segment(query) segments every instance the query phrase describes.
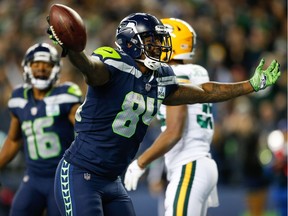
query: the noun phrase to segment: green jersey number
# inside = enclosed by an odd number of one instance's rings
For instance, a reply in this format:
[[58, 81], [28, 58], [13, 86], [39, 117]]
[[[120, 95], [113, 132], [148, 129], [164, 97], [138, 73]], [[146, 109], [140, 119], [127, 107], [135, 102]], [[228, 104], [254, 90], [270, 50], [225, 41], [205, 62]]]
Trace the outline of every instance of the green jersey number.
[[27, 138], [27, 148], [29, 153], [29, 157], [33, 160], [36, 160], [40, 158], [45, 159], [55, 157], [59, 155], [61, 151], [61, 146], [59, 137], [57, 133], [51, 132], [45, 132], [44, 129], [49, 127], [53, 125], [54, 121], [53, 117], [43, 117], [45, 118], [40, 118], [36, 119], [33, 121], [27, 121], [23, 122], [22, 126], [22, 130], [23, 130]]
[[114, 121], [113, 122], [112, 126], [114, 133], [118, 134], [125, 137], [129, 138], [134, 135], [138, 123], [140, 119], [140, 115], [143, 114], [142, 118], [142, 122], [147, 125], [149, 125], [153, 118], [154, 106], [155, 99], [147, 97], [147, 101], [145, 102], [143, 95], [133, 92], [129, 92], [126, 96], [122, 105], [122, 111], [118, 113]]
[[202, 104], [202, 111], [207, 114], [209, 115], [197, 115], [197, 122], [200, 126], [202, 128], [206, 128], [213, 129], [213, 125], [212, 112], [212, 104]]

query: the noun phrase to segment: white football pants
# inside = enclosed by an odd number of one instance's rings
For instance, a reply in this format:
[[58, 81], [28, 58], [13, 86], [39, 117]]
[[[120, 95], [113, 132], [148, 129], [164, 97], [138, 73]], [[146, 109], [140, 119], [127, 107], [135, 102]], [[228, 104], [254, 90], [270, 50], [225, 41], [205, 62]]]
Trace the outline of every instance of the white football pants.
[[217, 190], [218, 172], [217, 166], [214, 160], [208, 157], [204, 157], [189, 163], [173, 170], [169, 174], [169, 183], [166, 190], [165, 203], [165, 216], [205, 216], [207, 213], [207, 207], [215, 207], [219, 206]]

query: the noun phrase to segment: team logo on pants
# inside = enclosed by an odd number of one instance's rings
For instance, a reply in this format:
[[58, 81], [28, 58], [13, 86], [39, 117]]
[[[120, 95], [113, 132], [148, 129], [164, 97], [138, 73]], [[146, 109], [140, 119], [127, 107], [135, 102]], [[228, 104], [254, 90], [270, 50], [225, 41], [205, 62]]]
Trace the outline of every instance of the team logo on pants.
[[91, 174], [87, 173], [84, 173], [84, 179], [88, 181], [89, 180], [91, 179]]

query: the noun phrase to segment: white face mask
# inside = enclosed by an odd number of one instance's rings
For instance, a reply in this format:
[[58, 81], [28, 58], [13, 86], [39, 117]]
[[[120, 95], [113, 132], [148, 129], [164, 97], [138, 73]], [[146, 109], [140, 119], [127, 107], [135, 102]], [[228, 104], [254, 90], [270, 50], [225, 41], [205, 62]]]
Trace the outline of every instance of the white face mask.
[[136, 61], [144, 63], [145, 66], [150, 69], [153, 70], [153, 71], [158, 69], [161, 65], [161, 63], [157, 61], [151, 59], [147, 57], [146, 56], [144, 60], [140, 59], [135, 59]]
[[157, 70], [161, 65], [161, 63], [157, 61], [151, 59], [147, 57], [144, 59], [144, 65], [148, 68], [154, 71], [155, 70]]
[[40, 90], [44, 90], [44, 89], [48, 88], [51, 83], [51, 80], [44, 80], [32, 78], [31, 81], [32, 86], [33, 86], [38, 89]]
[[33, 73], [30, 66], [24, 66], [24, 79], [27, 84], [31, 84], [34, 87], [40, 90], [43, 90], [47, 88], [52, 85], [54, 85], [57, 81], [59, 76], [60, 68], [58, 65], [55, 65], [52, 70], [50, 76], [47, 80], [37, 79], [33, 76]]

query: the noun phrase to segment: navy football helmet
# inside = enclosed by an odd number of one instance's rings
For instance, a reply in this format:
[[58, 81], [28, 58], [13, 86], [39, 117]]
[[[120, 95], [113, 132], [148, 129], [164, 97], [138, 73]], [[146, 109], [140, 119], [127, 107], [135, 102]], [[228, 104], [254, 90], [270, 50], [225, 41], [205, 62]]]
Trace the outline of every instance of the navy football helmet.
[[[117, 29], [116, 34], [116, 45], [127, 54], [137, 61], [143, 62], [146, 66], [152, 70], [156, 70], [160, 66], [160, 62], [169, 62], [172, 50], [171, 38], [167, 29], [159, 19], [152, 15], [145, 13], [134, 13], [124, 18], [120, 23]], [[152, 54], [148, 51], [152, 48], [158, 49], [158, 54]], [[151, 38], [151, 43], [144, 44], [144, 38]], [[145, 60], [140, 59], [142, 54], [145, 54]]]
[[[46, 43], [37, 43], [29, 48], [26, 52], [26, 53], [22, 62], [22, 65], [24, 69], [24, 75], [23, 73], [25, 83], [39, 89], [45, 89], [52, 85], [56, 83], [59, 77], [60, 67], [60, 58], [56, 49], [52, 46]], [[50, 77], [46, 80], [40, 79], [36, 79], [33, 75], [33, 74], [32, 70], [30, 66], [32, 62], [36, 62], [34, 61], [41, 61], [51, 63], [54, 65], [51, 72]]]

